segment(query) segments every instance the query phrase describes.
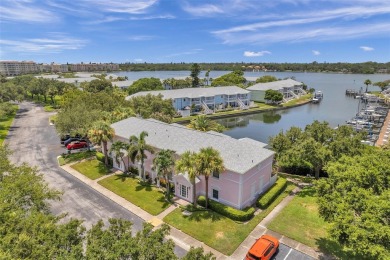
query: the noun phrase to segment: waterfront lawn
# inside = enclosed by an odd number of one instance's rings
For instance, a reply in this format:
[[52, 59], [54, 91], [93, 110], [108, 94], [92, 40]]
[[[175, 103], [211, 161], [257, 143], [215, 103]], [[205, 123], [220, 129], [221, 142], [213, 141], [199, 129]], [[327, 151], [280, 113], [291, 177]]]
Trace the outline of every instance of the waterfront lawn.
[[11, 116], [6, 116], [0, 119], [0, 145], [3, 145], [3, 143], [5, 139], [8, 134], [9, 130], [14, 118], [15, 118], [16, 112], [18, 108], [18, 106], [17, 105], [13, 105], [14, 111]]
[[311, 100], [312, 96], [311, 94], [307, 94], [300, 97], [301, 98], [291, 100], [289, 101], [284, 104], [283, 103], [283, 107], [286, 107], [293, 106], [307, 102]]
[[110, 169], [109, 169], [101, 162], [96, 159], [91, 159], [93, 160], [88, 160], [72, 165], [71, 167], [87, 177], [93, 180], [94, 180], [106, 175], [106, 174], [110, 173]]
[[74, 153], [68, 154], [63, 154], [58, 158], [59, 164], [60, 165], [64, 165], [72, 162], [81, 161], [81, 160], [89, 158], [96, 155], [96, 152], [94, 151], [83, 151], [81, 152]]
[[98, 182], [99, 184], [125, 199], [135, 205], [153, 215], [158, 215], [170, 206], [172, 204], [165, 200], [163, 192], [156, 187], [150, 184], [144, 183], [145, 182], [140, 183], [139, 179], [135, 178], [123, 174], [121, 175], [114, 175], [106, 178]]
[[341, 259], [354, 259], [353, 257], [345, 252], [340, 244], [328, 237], [327, 229], [330, 224], [326, 222], [319, 216], [314, 187], [307, 187], [297, 194], [294, 198], [273, 220], [268, 226], [269, 229], [279, 233], [311, 247], [319, 249], [326, 253], [334, 255]]
[[278, 196], [277, 198], [269, 207], [253, 217], [250, 221], [243, 223], [234, 221], [230, 219], [212, 211], [195, 211], [189, 216], [183, 216], [181, 209], [177, 209], [165, 217], [163, 220], [167, 223], [184, 232], [224, 254], [231, 255], [257, 225], [262, 220], [266, 217], [273, 208], [295, 188], [294, 184], [289, 183], [285, 191]]

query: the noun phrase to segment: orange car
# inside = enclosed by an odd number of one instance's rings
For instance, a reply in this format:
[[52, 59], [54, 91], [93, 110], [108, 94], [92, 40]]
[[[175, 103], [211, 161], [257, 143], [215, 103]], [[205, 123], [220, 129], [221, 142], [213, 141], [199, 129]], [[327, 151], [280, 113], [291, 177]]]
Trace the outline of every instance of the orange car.
[[263, 235], [258, 239], [256, 241], [252, 246], [248, 252], [245, 259], [248, 260], [268, 260], [278, 251], [279, 245], [279, 241], [275, 238], [271, 236], [267, 235]]

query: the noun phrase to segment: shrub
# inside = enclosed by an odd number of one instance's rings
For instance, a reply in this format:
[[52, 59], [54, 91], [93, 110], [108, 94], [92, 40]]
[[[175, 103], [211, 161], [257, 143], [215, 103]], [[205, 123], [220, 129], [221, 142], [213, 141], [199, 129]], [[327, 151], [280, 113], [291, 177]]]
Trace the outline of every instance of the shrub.
[[[248, 207], [243, 210], [239, 210], [223, 204], [215, 201], [213, 200], [209, 200], [209, 208], [216, 212], [233, 220], [240, 221], [246, 221], [251, 219], [254, 215], [255, 209], [252, 207]], [[206, 200], [204, 196], [199, 196], [198, 201], [199, 205], [204, 206], [205, 206]]]
[[[105, 158], [104, 154], [100, 152], [96, 152], [96, 159], [104, 163], [105, 163]], [[110, 167], [111, 166], [113, 165], [113, 161], [111, 157], [108, 157], [108, 162]]]
[[183, 211], [185, 210], [190, 212], [205, 211], [207, 210], [203, 207], [197, 206], [196, 208], [193, 204], [189, 204], [184, 206], [182, 205], [180, 205], [179, 208]]
[[286, 189], [287, 185], [287, 180], [284, 178], [278, 178], [278, 179], [275, 183], [268, 191], [261, 195], [257, 201], [256, 205], [260, 208], [263, 209], [267, 208], [278, 196], [280, 194]]

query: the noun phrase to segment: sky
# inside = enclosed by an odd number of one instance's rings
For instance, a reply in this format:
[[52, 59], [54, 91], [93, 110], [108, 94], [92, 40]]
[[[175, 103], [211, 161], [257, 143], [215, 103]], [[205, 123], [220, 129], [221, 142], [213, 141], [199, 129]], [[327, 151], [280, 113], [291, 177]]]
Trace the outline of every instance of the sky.
[[247, 63], [276, 62], [295, 62], [299, 63], [322, 62], [390, 62], [390, 0], [191, 0], [0, 0], [0, 60], [31, 60], [41, 63], [65, 63], [94, 62], [134, 63], [199, 62], [243, 62]]

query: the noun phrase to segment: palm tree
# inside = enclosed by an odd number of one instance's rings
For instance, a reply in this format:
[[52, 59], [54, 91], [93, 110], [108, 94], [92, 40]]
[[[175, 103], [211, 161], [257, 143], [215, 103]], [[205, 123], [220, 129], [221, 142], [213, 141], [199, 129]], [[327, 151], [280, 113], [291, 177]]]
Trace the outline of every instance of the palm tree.
[[176, 163], [175, 165], [176, 173], [187, 173], [189, 177], [191, 183], [193, 187], [192, 189], [193, 195], [193, 203], [195, 207], [197, 206], [196, 189], [196, 178], [199, 174], [199, 171], [196, 169], [199, 169], [198, 165], [197, 154], [193, 152], [189, 151], [187, 151], [182, 154], [180, 158]]
[[206, 147], [208, 148], [202, 148], [199, 153], [197, 159], [199, 160], [200, 166], [200, 175], [203, 175], [205, 178], [205, 182], [206, 204], [206, 208], [208, 208], [208, 184], [209, 176], [213, 174], [214, 173], [218, 173], [218, 174], [224, 171], [223, 159], [221, 157], [218, 151], [211, 147]]
[[157, 170], [159, 176], [161, 176], [165, 179], [166, 187], [166, 199], [169, 200], [170, 196], [170, 185], [168, 177], [168, 174], [172, 171], [175, 164], [174, 154], [175, 152], [171, 150], [167, 149], [168, 150], [162, 149], [164, 150], [159, 151], [153, 161], [154, 169]]
[[210, 131], [223, 132], [223, 131], [225, 128], [221, 125], [211, 120], [205, 115], [198, 115], [198, 116], [191, 120], [190, 124], [187, 125], [189, 128], [205, 132]]
[[92, 142], [100, 144], [102, 144], [103, 148], [103, 152], [105, 156], [105, 165], [108, 166], [108, 159], [107, 142], [112, 139], [115, 135], [115, 131], [110, 125], [108, 122], [100, 120], [95, 122], [92, 127], [88, 132], [88, 136]]
[[117, 141], [113, 143], [110, 149], [111, 152], [114, 152], [115, 156], [116, 163], [119, 164], [120, 164], [120, 159], [123, 163], [125, 172], [127, 171], [127, 168], [124, 160], [125, 154], [124, 150], [125, 151], [127, 150], [129, 145], [121, 141]]
[[364, 83], [366, 86], [366, 90], [365, 92], [366, 94], [368, 90], [368, 86], [372, 84], [372, 82], [368, 79], [366, 79]]
[[138, 137], [134, 135], [130, 136], [129, 140], [130, 142], [129, 155], [132, 162], [134, 163], [135, 159], [141, 163], [141, 168], [140, 177], [144, 180], [145, 180], [144, 171], [144, 161], [147, 157], [145, 153], [145, 151], [147, 151], [153, 154], [155, 152], [154, 151], [153, 147], [147, 144], [145, 139], [148, 135], [147, 131], [142, 131]]

